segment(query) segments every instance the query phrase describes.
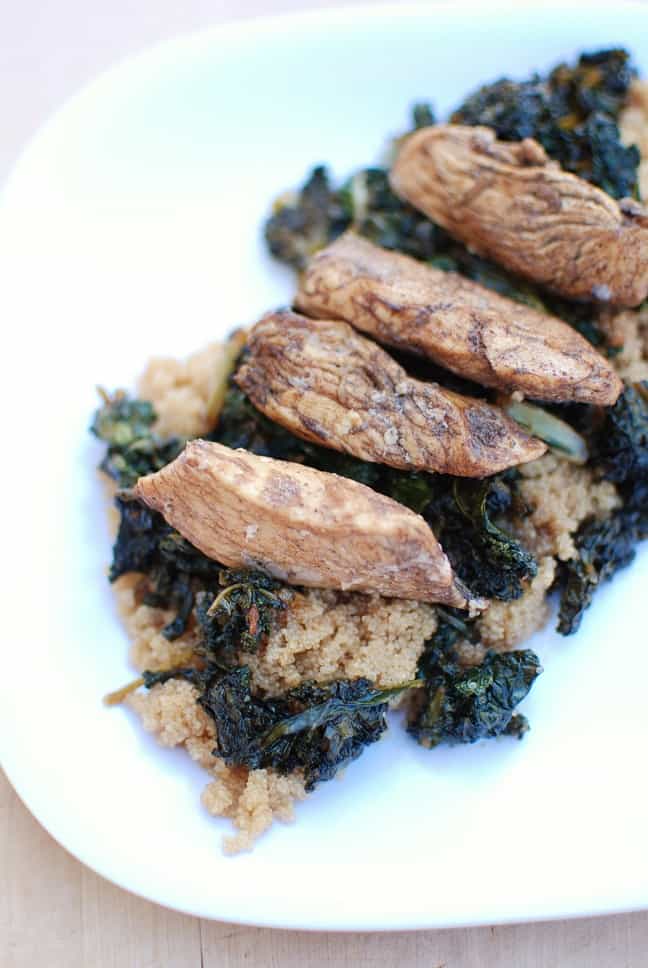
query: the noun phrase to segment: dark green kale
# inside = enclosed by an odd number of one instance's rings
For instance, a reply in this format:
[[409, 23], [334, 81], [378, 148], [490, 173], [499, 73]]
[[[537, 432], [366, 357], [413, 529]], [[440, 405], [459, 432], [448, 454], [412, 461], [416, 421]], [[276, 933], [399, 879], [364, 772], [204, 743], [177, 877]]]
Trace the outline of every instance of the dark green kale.
[[604, 418], [596, 437], [596, 460], [606, 479], [621, 484], [648, 477], [648, 380], [627, 387], [614, 406], [606, 410]]
[[450, 119], [455, 123], [490, 126], [502, 140], [518, 140], [531, 136], [541, 143], [551, 158], [558, 161], [562, 167], [594, 183], [614, 197], [619, 198], [638, 194], [637, 170], [640, 158], [636, 146], [626, 147], [621, 142], [617, 123], [635, 73], [626, 50], [612, 49], [581, 55], [574, 67], [562, 63], [546, 76], [535, 75], [527, 81], [517, 82], [505, 78], [480, 88], [466, 99]]
[[558, 631], [566, 635], [576, 632], [597, 588], [633, 560], [638, 542], [648, 536], [648, 381], [627, 388], [614, 406], [605, 411], [602, 419], [592, 430], [591, 446], [594, 466], [605, 478], [615, 482], [624, 504], [603, 520], [591, 519], [583, 523], [574, 538], [578, 556], [563, 565], [559, 577], [561, 592]]
[[216, 583], [221, 566], [201, 553], [168, 524], [159, 513], [152, 510], [126, 492], [116, 495], [116, 504], [120, 514], [120, 523], [113, 551], [113, 559], [109, 574], [110, 582], [129, 572], [143, 573], [145, 577], [143, 581], [142, 602], [147, 605], [175, 610], [176, 616], [161, 632], [171, 641], [185, 632], [194, 604], [196, 591]]
[[192, 666], [177, 667], [170, 669], [155, 671], [146, 670], [142, 673], [141, 680], [137, 680], [130, 685], [137, 687], [142, 685], [151, 690], [154, 686], [163, 684], [172, 679], [181, 679], [190, 683], [200, 689], [204, 689], [206, 682], [219, 673], [219, 669], [215, 666], [208, 668], [190, 665]]
[[177, 436], [162, 440], [152, 429], [156, 415], [151, 403], [144, 400], [132, 399], [119, 390], [111, 397], [102, 392], [104, 403], [95, 413], [90, 429], [93, 434], [109, 446], [99, 468], [116, 481], [121, 489], [133, 486], [139, 477], [158, 470], [175, 458], [182, 449], [185, 441]]
[[528, 693], [534, 681], [542, 670], [537, 656], [530, 650], [502, 653], [488, 652], [480, 666], [464, 667], [459, 663], [454, 647], [458, 637], [463, 637], [462, 632], [444, 620], [432, 640], [428, 643], [419, 663], [419, 673], [425, 684], [423, 689], [412, 697], [408, 719], [408, 731], [424, 746], [432, 748], [442, 743], [469, 743], [502, 735], [513, 735], [519, 738], [529, 729], [526, 717], [515, 713], [515, 709]]
[[398, 198], [392, 191], [389, 185], [387, 170], [373, 167], [359, 170], [342, 187], [340, 195], [354, 230], [375, 244], [387, 249], [396, 250], [422, 260], [428, 260], [446, 250], [451, 242], [445, 231], [425, 217], [416, 209]]
[[277, 200], [273, 213], [265, 225], [265, 236], [270, 252], [277, 258], [298, 269], [304, 268], [310, 256], [347, 228], [350, 221], [349, 216], [342, 203], [338, 192], [332, 189], [327, 171], [323, 166], [317, 166], [311, 173], [295, 199]]
[[628, 565], [635, 556], [638, 537], [633, 514], [628, 514], [624, 508], [602, 520], [590, 519], [582, 524], [574, 538], [578, 556], [562, 564], [560, 580], [562, 586], [557, 631], [564, 635], [574, 634], [580, 626], [584, 611], [588, 608], [597, 589], [603, 582], [611, 578], [617, 570]]
[[430, 126], [436, 124], [436, 118], [434, 110], [430, 102], [418, 102], [413, 105], [411, 109], [412, 125], [414, 129]]
[[272, 628], [279, 612], [285, 610], [286, 602], [276, 594], [286, 587], [279, 581], [257, 571], [228, 569], [219, 571], [218, 582], [222, 590], [215, 595], [212, 591], [199, 592], [196, 601], [196, 616], [203, 635], [201, 649], [207, 656], [221, 659], [228, 655], [235, 655], [237, 651], [255, 652], [266, 639]]
[[338, 189], [333, 189], [327, 170], [319, 166], [312, 171], [295, 199], [278, 198], [265, 227], [265, 238], [272, 255], [297, 269], [303, 269], [314, 252], [328, 244], [349, 227], [381, 246], [401, 251], [420, 259], [429, 259], [446, 249], [450, 242], [446, 233], [411, 206], [397, 198], [389, 187], [387, 170], [376, 167], [360, 169]]
[[493, 519], [517, 508], [515, 473], [508, 473], [478, 481], [437, 476], [433, 480], [435, 493], [424, 513], [459, 577], [475, 595], [507, 601], [518, 598], [524, 590], [522, 582], [535, 576], [537, 569], [536, 559], [513, 538], [493, 523]]
[[251, 694], [248, 667], [239, 667], [209, 685], [198, 701], [215, 721], [219, 755], [229, 764], [246, 766], [252, 769], [271, 768], [282, 774], [303, 771], [306, 789], [311, 791], [317, 783], [331, 779], [337, 771], [359, 756], [366, 746], [378, 740], [387, 727], [387, 702], [412, 684], [381, 690], [365, 679], [341, 680], [325, 684], [306, 682], [279, 697], [260, 699]]

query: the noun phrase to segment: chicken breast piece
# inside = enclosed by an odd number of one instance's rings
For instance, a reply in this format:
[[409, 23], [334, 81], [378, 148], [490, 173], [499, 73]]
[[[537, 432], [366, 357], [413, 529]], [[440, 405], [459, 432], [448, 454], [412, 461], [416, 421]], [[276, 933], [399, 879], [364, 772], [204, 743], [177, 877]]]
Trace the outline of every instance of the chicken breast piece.
[[622, 390], [622, 382], [608, 361], [569, 325], [554, 317], [516, 303], [460, 275], [428, 266], [410, 257], [382, 249], [349, 231], [315, 255], [300, 279], [295, 305], [305, 313], [319, 318], [342, 319], [384, 343], [414, 351], [432, 359], [449, 370], [487, 386], [520, 391], [531, 398], [561, 402], [574, 401], [603, 405], [613, 405]]
[[378, 345], [357, 333], [345, 322], [313, 320], [286, 310], [268, 314], [252, 328], [248, 341], [248, 353], [234, 380], [261, 412], [302, 438], [362, 459], [408, 470], [421, 470], [471, 477], [485, 476], [540, 457], [547, 448], [542, 442], [529, 436], [498, 408], [480, 400], [455, 394], [433, 383], [425, 383], [414, 379]]
[[532, 138], [519, 142], [500, 142], [490, 128], [453, 125], [438, 125], [420, 129], [404, 141], [389, 176], [394, 191], [475, 251], [498, 262], [510, 270], [542, 284], [571, 299], [604, 301], [623, 306], [636, 306], [648, 297], [648, 212], [631, 198], [617, 202], [598, 188], [559, 167]]
[[432, 531], [420, 515], [356, 482], [295, 463], [279, 461], [198, 439], [190, 442], [175, 460], [157, 472], [139, 479], [134, 489], [137, 497], [154, 509], [205, 555], [230, 567], [255, 568], [293, 584], [313, 587], [352, 590], [426, 602], [440, 602], [459, 607], [483, 607], [484, 601], [469, 603]]

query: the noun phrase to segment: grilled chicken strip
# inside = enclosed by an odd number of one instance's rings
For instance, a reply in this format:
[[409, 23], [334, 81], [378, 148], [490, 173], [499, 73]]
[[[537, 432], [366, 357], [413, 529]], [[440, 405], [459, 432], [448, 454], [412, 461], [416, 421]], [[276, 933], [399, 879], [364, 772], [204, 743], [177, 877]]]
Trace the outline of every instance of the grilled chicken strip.
[[354, 481], [294, 463], [279, 461], [198, 439], [190, 442], [175, 460], [157, 472], [138, 479], [134, 493], [150, 507], [162, 513], [168, 523], [207, 556], [231, 567], [256, 568], [295, 585], [352, 590], [426, 602], [441, 602], [458, 607], [484, 607], [483, 600], [469, 602], [441, 548], [422, 516]]
[[532, 138], [519, 142], [500, 142], [490, 128], [453, 125], [439, 125], [420, 129], [404, 141], [389, 177], [393, 190], [473, 250], [495, 260], [507, 268], [575, 300], [594, 300], [632, 307], [648, 297], [648, 212], [632, 199], [615, 200], [595, 186], [560, 168]]
[[498, 408], [480, 400], [455, 394], [433, 383], [425, 383], [414, 379], [378, 345], [357, 333], [344, 322], [313, 320], [287, 310], [268, 314], [252, 328], [248, 341], [248, 353], [234, 380], [259, 410], [303, 439], [353, 455], [360, 459], [404, 469], [429, 471], [469, 477], [485, 476], [540, 457], [547, 448], [542, 442], [529, 436]]
[[519, 391], [532, 398], [551, 401], [574, 401], [602, 405], [613, 405], [622, 390], [622, 382], [607, 360], [570, 326], [556, 318], [510, 300], [458, 274], [428, 266], [408, 256], [385, 250], [349, 232], [315, 255], [301, 277], [295, 304], [301, 311], [319, 318], [344, 320], [382, 342], [421, 353], [454, 372], [487, 386]]

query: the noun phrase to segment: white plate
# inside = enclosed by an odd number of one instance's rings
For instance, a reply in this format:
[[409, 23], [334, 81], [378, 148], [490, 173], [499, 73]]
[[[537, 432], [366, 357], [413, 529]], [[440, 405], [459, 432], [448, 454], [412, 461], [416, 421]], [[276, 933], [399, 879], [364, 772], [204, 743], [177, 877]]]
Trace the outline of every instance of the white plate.
[[6, 187], [1, 217], [4, 427], [2, 560], [8, 596], [3, 608], [2, 753], [8, 776], [35, 816], [67, 849], [107, 878], [154, 901], [202, 916], [267, 925], [325, 929], [398, 929], [588, 914], [648, 906], [646, 780], [648, 652], [642, 606], [648, 572], [646, 547], [633, 567], [601, 591], [575, 639], [545, 633], [533, 641], [547, 668], [524, 707], [533, 729], [523, 743], [504, 741], [426, 753], [397, 728], [349, 769], [343, 782], [326, 784], [298, 810], [295, 826], [276, 826], [249, 855], [226, 860], [218, 845], [227, 823], [208, 818], [198, 803], [205, 776], [183, 753], [160, 750], [125, 711], [103, 709], [100, 696], [129, 678], [126, 637], [117, 620], [104, 572], [110, 551], [100, 488], [92, 469], [100, 451], [86, 434], [96, 383], [129, 384], [151, 353], [186, 353], [291, 296], [292, 276], [271, 263], [260, 240], [259, 224], [276, 192], [299, 181], [313, 162], [330, 161], [339, 174], [376, 157], [387, 134], [402, 129], [411, 100], [432, 97], [441, 113], [477, 84], [505, 72], [524, 76], [588, 47], [627, 43], [648, 71], [648, 9], [617, 4], [604, 9], [563, 4], [557, 9], [498, 9], [491, 5], [334, 11], [217, 29], [166, 44], [107, 73], [64, 108], [30, 145]]

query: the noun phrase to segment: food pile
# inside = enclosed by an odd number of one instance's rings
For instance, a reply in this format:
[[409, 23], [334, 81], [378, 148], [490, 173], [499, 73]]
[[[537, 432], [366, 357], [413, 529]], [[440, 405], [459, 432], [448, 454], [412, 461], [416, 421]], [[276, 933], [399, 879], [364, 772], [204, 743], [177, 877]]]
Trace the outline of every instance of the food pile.
[[648, 155], [648, 87], [638, 82], [624, 50], [582, 55], [577, 63], [521, 83], [502, 79], [470, 95], [445, 124], [437, 124], [430, 105], [415, 106], [412, 129], [394, 142], [390, 167], [362, 169], [336, 189], [323, 168], [316, 168], [299, 191], [280, 196], [264, 230], [271, 253], [299, 270], [293, 308], [269, 312], [250, 329], [185, 361], [152, 360], [136, 397], [106, 394], [91, 429], [107, 445], [101, 468], [115, 484], [118, 527], [110, 575], [131, 639], [140, 678], [107, 697], [110, 704], [126, 700], [165, 746], [181, 745], [213, 775], [202, 801], [210, 813], [231, 817], [238, 833], [226, 841], [228, 851], [246, 849], [274, 818], [290, 819], [294, 802], [345, 767], [385, 732], [390, 706], [404, 707], [407, 731], [425, 747], [525, 734], [529, 724], [517, 709], [542, 669], [534, 651], [518, 647], [549, 619], [549, 594], [559, 597], [558, 632], [575, 633], [598, 586], [631, 560], [648, 527], [648, 215], [640, 202]]

